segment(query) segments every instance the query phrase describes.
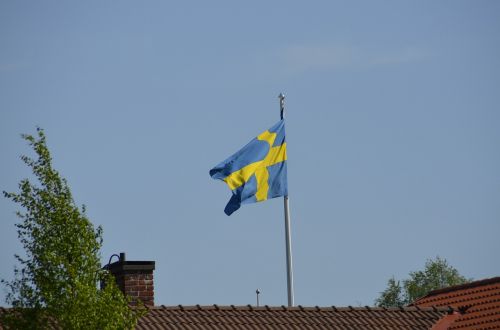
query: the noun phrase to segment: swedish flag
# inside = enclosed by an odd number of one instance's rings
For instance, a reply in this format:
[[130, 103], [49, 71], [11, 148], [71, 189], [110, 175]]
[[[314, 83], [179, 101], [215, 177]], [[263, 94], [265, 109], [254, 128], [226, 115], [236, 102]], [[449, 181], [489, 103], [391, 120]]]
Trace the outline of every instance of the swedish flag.
[[229, 215], [240, 208], [241, 204], [260, 202], [268, 199], [287, 195], [287, 171], [286, 162], [287, 158], [286, 149], [284, 120], [282, 119], [273, 126], [256, 137], [240, 150], [210, 170], [210, 176], [214, 179], [218, 179], [224, 181], [232, 191], [232, 196], [225, 208], [224, 212]]

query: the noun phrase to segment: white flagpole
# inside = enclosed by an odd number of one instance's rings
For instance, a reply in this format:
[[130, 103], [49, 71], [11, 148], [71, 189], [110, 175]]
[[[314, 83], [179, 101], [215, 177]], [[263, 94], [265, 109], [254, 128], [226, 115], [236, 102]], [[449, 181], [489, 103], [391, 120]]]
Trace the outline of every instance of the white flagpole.
[[[285, 225], [286, 247], [286, 254], [287, 276], [287, 282], [288, 304], [289, 308], [294, 306], [293, 272], [292, 255], [291, 242], [290, 218], [289, 203], [289, 199], [287, 194], [284, 198], [284, 205]], [[280, 115], [281, 119], [284, 119], [284, 101], [285, 97], [281, 92], [279, 96], [280, 104]]]

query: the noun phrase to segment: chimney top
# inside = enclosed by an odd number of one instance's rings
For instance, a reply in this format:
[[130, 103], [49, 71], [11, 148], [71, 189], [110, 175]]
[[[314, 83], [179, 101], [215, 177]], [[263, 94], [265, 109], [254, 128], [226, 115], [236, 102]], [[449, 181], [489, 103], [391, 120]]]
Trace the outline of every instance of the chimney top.
[[134, 305], [139, 298], [145, 305], [154, 306], [154, 289], [153, 272], [155, 269], [155, 261], [126, 261], [125, 253], [121, 252], [119, 258], [119, 260], [110, 264], [106, 267], [115, 278], [118, 286], [124, 294], [129, 296], [132, 298], [132, 302]]
[[136, 270], [151, 271], [155, 270], [155, 261], [124, 261], [120, 260], [118, 261], [108, 265], [107, 269], [112, 273], [114, 273], [117, 271]]

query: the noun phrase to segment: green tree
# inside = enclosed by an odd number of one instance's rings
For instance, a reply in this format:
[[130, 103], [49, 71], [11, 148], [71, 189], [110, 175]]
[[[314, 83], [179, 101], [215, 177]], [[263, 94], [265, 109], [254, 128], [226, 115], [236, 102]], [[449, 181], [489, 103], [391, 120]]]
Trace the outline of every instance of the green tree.
[[459, 274], [458, 270], [453, 267], [444, 259], [438, 256], [436, 259], [428, 259], [426, 263], [424, 271], [416, 271], [408, 273], [410, 278], [402, 281], [402, 286], [400, 281], [396, 281], [394, 277], [388, 280], [387, 287], [374, 302], [378, 307], [399, 307], [407, 305], [424, 296], [430, 291], [454, 285], [464, 284], [472, 279], [468, 279]]
[[405, 299], [403, 296], [400, 281], [396, 281], [394, 277], [393, 277], [388, 280], [387, 288], [384, 291], [380, 293], [380, 297], [376, 301], [376, 305], [379, 307], [400, 307], [405, 305]]
[[[95, 228], [85, 215], [85, 207], [79, 208], [75, 203], [66, 180], [52, 167], [52, 161], [43, 129], [37, 128], [37, 136], [22, 135], [37, 155], [36, 160], [24, 155], [20, 158], [32, 171], [38, 182], [37, 186], [28, 179], [22, 180], [19, 184], [19, 193], [4, 192], [4, 196], [19, 204], [23, 210], [16, 212], [21, 221], [16, 225], [18, 236], [25, 250], [25, 256], [14, 255], [21, 267], [15, 266], [13, 281], [2, 280], [9, 292], [5, 301], [13, 306], [12, 311], [3, 318], [2, 322], [7, 328], [36, 329], [56, 326], [65, 329], [118, 329], [133, 328], [140, 316], [144, 314], [144, 308], [130, 308], [128, 300], [118, 288], [113, 277], [101, 269], [99, 251], [102, 245], [102, 227]], [[98, 281], [105, 281], [105, 286], [101, 291], [97, 285]]]

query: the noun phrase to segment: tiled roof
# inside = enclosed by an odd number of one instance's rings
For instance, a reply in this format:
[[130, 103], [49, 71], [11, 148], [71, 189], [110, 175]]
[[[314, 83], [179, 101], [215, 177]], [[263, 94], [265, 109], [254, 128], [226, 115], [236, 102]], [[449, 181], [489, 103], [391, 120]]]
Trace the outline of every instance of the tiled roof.
[[450, 306], [461, 311], [462, 315], [453, 322], [449, 329], [452, 330], [458, 329], [463, 330], [496, 329], [500, 329], [500, 277], [493, 278], [469, 283], [463, 285], [455, 286], [433, 291], [416, 301], [412, 305], [421, 307], [440, 306]]
[[199, 330], [212, 329], [239, 329], [243, 330], [252, 329], [291, 329], [310, 330], [323, 329], [356, 330], [364, 329], [369, 330], [409, 330], [430, 329], [443, 317], [452, 312], [449, 308], [422, 308], [418, 307], [392, 308], [349, 307], [345, 308], [329, 307], [278, 307], [230, 306], [161, 306], [149, 308], [149, 313], [138, 321], [137, 329], [195, 329]]

